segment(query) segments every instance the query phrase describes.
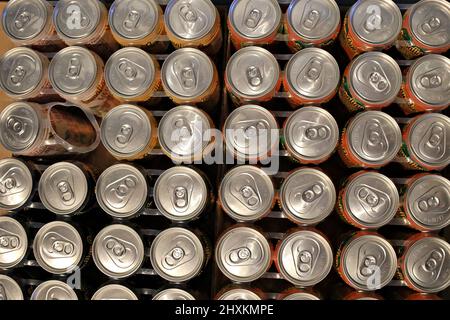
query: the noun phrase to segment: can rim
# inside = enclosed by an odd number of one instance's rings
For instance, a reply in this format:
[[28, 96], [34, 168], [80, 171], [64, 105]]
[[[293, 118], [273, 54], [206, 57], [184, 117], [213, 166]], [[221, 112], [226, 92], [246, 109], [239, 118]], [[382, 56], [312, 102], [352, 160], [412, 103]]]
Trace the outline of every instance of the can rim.
[[50, 286], [56, 286], [64, 288], [67, 291], [65, 292], [70, 294], [70, 300], [79, 300], [77, 295], [75, 292], [68, 284], [58, 280], [47, 280], [38, 285], [33, 292], [31, 296], [30, 300], [38, 300], [38, 294], [47, 287]]
[[152, 297], [152, 300], [160, 300], [161, 297], [167, 294], [173, 293], [177, 293], [185, 298], [187, 299], [185, 300], [196, 300], [194, 296], [188, 292], [184, 290], [177, 288], [167, 288], [169, 289], [165, 289], [158, 292]]
[[232, 288], [222, 293], [217, 299], [218, 300], [228, 300], [229, 296], [237, 294], [244, 294], [248, 297], [250, 297], [253, 299], [247, 299], [250, 300], [262, 300], [262, 298], [256, 293], [248, 289], [244, 288]]
[[23, 242], [22, 246], [23, 246], [24, 249], [18, 258], [13, 262], [8, 264], [3, 264], [0, 260], [0, 269], [7, 269], [12, 268], [18, 265], [23, 259], [27, 253], [28, 249], [28, 237], [26, 232], [22, 224], [18, 221], [8, 216], [0, 216], [0, 224], [3, 222], [7, 222], [12, 224], [19, 229], [19, 234], [15, 234], [20, 237], [21, 237], [21, 242]]
[[[91, 300], [105, 300], [103, 299], [99, 299], [99, 295], [100, 296], [109, 290], [113, 289], [119, 290], [126, 294], [127, 294], [130, 299], [125, 299], [128, 300], [138, 300], [138, 299], [135, 293], [124, 285], [116, 284], [109, 284], [101, 287], [92, 295]], [[108, 300], [110, 299], [105, 299]]]

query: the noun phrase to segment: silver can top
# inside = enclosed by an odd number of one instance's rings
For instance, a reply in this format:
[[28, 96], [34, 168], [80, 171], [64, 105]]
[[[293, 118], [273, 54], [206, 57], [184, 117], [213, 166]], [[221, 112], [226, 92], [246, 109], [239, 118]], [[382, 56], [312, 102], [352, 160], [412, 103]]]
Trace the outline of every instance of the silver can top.
[[32, 293], [31, 300], [79, 300], [75, 292], [68, 284], [61, 281], [55, 280], [50, 280], [41, 283]]
[[97, 201], [102, 209], [111, 216], [118, 218], [127, 218], [135, 215], [142, 209], [146, 202], [147, 198], [148, 187], [146, 178], [139, 169], [127, 164], [116, 164], [106, 169], [98, 178], [95, 190]]
[[165, 230], [158, 234], [151, 244], [150, 253], [150, 257], [151, 263], [154, 269], [159, 276], [168, 281], [177, 283], [189, 280], [197, 276], [201, 270], [205, 261], [204, 248], [199, 238], [192, 232], [184, 228], [174, 227]]
[[219, 238], [215, 251], [216, 262], [219, 268], [224, 275], [234, 282], [251, 282], [261, 277], [268, 269], [272, 262], [271, 249], [269, 242], [262, 234], [253, 228], [245, 227], [237, 227], [229, 230]]
[[247, 289], [241, 288], [235, 288], [237, 289], [232, 289], [225, 292], [219, 297], [218, 296], [218, 300], [261, 300], [260, 296], [254, 292]]
[[284, 300], [320, 300], [320, 298], [313, 294], [306, 292], [298, 292], [296, 293], [292, 293], [282, 299]]
[[142, 239], [136, 231], [126, 225], [114, 224], [103, 228], [95, 237], [92, 247], [92, 257], [95, 264], [100, 271], [111, 278], [120, 279], [130, 276], [140, 268], [143, 262], [144, 256], [144, 245]]
[[273, 55], [267, 50], [263, 48], [254, 46], [250, 46], [241, 49], [232, 55], [227, 64], [225, 73], [226, 78], [231, 88], [232, 93], [248, 100], [256, 99], [269, 93], [275, 89], [280, 77], [280, 68], [278, 62]]
[[27, 202], [30, 197], [34, 187], [33, 178], [29, 168], [21, 160], [10, 158], [0, 160], [0, 209], [5, 210], [14, 210], [20, 208]]
[[323, 236], [316, 232], [309, 230], [302, 230], [292, 233], [283, 239], [277, 254], [280, 268], [280, 272], [285, 279], [295, 285], [302, 286], [312, 286], [322, 281], [327, 276], [331, 269], [333, 264], [333, 254], [329, 243]]
[[5, 216], [0, 216], [0, 269], [8, 269], [13, 267], [20, 263], [24, 257], [27, 251], [28, 247], [28, 240], [26, 232], [22, 225], [16, 220], [12, 218]]
[[15, 280], [8, 276], [1, 274], [0, 275], [0, 301], [17, 300], [24, 300], [23, 293], [19, 285]]
[[45, 270], [54, 274], [62, 274], [69, 273], [78, 267], [83, 255], [83, 242], [79, 233], [73, 226], [65, 222], [59, 221], [55, 221], [46, 224], [37, 232], [33, 244], [33, 250], [35, 258], [39, 265]]
[[184, 290], [176, 288], [170, 288], [161, 291], [156, 294], [153, 298], [153, 300], [195, 300], [195, 299], [191, 294]]
[[92, 300], [138, 300], [138, 298], [133, 291], [122, 285], [116, 284], [111, 284], [102, 287], [95, 292], [91, 299]]

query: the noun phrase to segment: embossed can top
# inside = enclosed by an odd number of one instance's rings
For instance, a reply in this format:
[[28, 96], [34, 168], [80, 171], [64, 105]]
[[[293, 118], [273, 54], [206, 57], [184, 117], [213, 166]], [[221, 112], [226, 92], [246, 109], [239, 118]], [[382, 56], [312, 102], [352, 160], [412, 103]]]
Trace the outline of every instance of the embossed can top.
[[235, 288], [237, 289], [232, 289], [225, 292], [217, 298], [219, 299], [217, 300], [261, 300], [260, 296], [254, 292], [247, 289], [241, 288]]
[[277, 258], [279, 265], [280, 272], [285, 279], [295, 285], [302, 286], [311, 286], [317, 284], [325, 278], [331, 270], [333, 263], [333, 254], [329, 243], [323, 236], [316, 232], [309, 230], [300, 230], [290, 234], [282, 240], [281, 244], [277, 253]]
[[8, 276], [1, 274], [0, 275], [0, 301], [17, 300], [24, 300], [23, 293], [18, 283], [12, 278]]
[[142, 239], [136, 231], [126, 225], [114, 224], [106, 227], [99, 232], [95, 238], [92, 247], [92, 255], [94, 263], [101, 272], [112, 278], [119, 279], [127, 277], [133, 274], [141, 267], [144, 257], [144, 245]]
[[285, 300], [319, 300], [321, 299], [313, 294], [306, 292], [298, 292], [296, 293], [292, 293], [282, 299]]
[[107, 213], [116, 218], [127, 218], [133, 216], [141, 210], [147, 199], [148, 184], [146, 178], [139, 169], [127, 164], [116, 164], [106, 169], [98, 178], [95, 190], [97, 200], [101, 208]]
[[195, 300], [195, 299], [191, 294], [184, 290], [176, 288], [170, 288], [161, 291], [156, 294], [153, 298], [153, 300]]
[[29, 168], [28, 168], [26, 164], [19, 160], [11, 158], [0, 160], [0, 208], [3, 210], [13, 210], [22, 207], [28, 200], [33, 190], [33, 178]]
[[219, 188], [219, 195], [222, 206], [224, 210], [229, 216], [238, 221], [251, 221], [259, 219], [269, 211], [274, 203], [275, 191], [273, 183], [269, 176], [261, 169], [257, 167], [249, 165], [242, 166], [238, 166], [229, 171], [224, 177]]
[[165, 230], [158, 234], [151, 244], [150, 253], [150, 257], [151, 263], [154, 269], [159, 276], [168, 281], [178, 283], [189, 280], [198, 275], [202, 268], [205, 261], [204, 248], [199, 238], [192, 232], [184, 228], [174, 227]]
[[27, 251], [28, 247], [28, 239], [25, 230], [21, 224], [16, 220], [12, 218], [5, 216], [0, 216], [0, 269], [8, 269], [13, 267], [20, 263], [24, 257]]
[[50, 280], [41, 283], [32, 293], [31, 300], [78, 300], [77, 294], [75, 292], [67, 283], [61, 281], [55, 280]]
[[116, 284], [109, 284], [111, 285], [106, 285], [97, 290], [92, 297], [91, 300], [138, 300], [138, 298], [133, 291], [122, 285]]

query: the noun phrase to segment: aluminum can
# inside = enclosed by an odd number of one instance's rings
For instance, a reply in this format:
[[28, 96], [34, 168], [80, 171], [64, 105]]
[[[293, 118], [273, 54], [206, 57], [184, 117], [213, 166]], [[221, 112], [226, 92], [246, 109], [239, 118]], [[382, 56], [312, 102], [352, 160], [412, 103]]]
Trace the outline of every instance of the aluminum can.
[[106, 285], [98, 289], [94, 294], [90, 300], [138, 300], [138, 298], [134, 292], [128, 288], [122, 285], [116, 284], [109, 284], [111, 285]]
[[364, 300], [373, 301], [384, 300], [384, 298], [374, 292], [366, 291], [348, 290], [348, 291], [343, 294], [342, 295], [341, 300]]
[[19, 300], [24, 300], [23, 294], [22, 290], [17, 282], [12, 278], [6, 275], [0, 274], [0, 301], [7, 301], [12, 300], [10, 301]]
[[195, 297], [188, 292], [184, 290], [177, 288], [167, 288], [169, 289], [162, 290], [153, 296], [152, 300], [196, 300]]
[[66, 283], [58, 280], [51, 280], [40, 283], [42, 284], [36, 287], [31, 296], [30, 300], [78, 300], [78, 297], [74, 290]]
[[312, 289], [306, 288], [301, 288], [291, 287], [278, 294], [277, 299], [278, 300], [322, 300], [319, 294]]
[[264, 300], [265, 296], [263, 292], [259, 289], [255, 288], [247, 288], [235, 286], [236, 285], [232, 285], [226, 287], [220, 291], [217, 295], [215, 299], [218, 300]]
[[[16, 267], [22, 262], [28, 251], [28, 239], [26, 231], [20, 222], [10, 217], [4, 216], [0, 216], [0, 270], [7, 270]], [[1, 279], [0, 281], [0, 289], [1, 287]]]

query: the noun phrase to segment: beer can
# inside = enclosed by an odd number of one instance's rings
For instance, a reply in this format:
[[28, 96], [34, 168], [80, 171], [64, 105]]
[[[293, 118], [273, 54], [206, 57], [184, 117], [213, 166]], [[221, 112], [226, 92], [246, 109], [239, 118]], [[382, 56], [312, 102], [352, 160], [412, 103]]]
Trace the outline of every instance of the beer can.
[[134, 105], [125, 104], [115, 107], [105, 115], [101, 124], [101, 140], [105, 148], [116, 158], [122, 160], [131, 160], [140, 159], [146, 156], [154, 148], [157, 143], [157, 123], [151, 112], [143, 108]]
[[221, 182], [219, 189], [219, 202], [222, 208], [230, 217], [239, 222], [253, 221], [261, 219], [271, 211], [275, 203], [275, 188], [272, 180], [265, 171], [255, 166], [247, 165], [238, 166], [227, 172]]
[[17, 282], [12, 278], [6, 275], [0, 274], [0, 301], [5, 301], [24, 300], [23, 294], [22, 290]]
[[312, 1], [306, 0], [293, 0], [288, 7], [284, 27], [288, 37], [288, 46], [293, 51], [298, 51], [307, 47], [322, 47], [333, 43], [338, 36], [341, 24], [339, 7], [334, 0], [316, 0]]
[[57, 280], [49, 280], [42, 283], [36, 287], [31, 296], [30, 300], [78, 300], [78, 297], [74, 290], [67, 283]]
[[399, 104], [403, 111], [408, 114], [427, 111], [432, 112], [446, 109], [450, 103], [450, 59], [441, 55], [430, 54], [416, 60], [407, 70], [399, 95], [402, 100]]
[[240, 105], [244, 103], [255, 102], [262, 102], [271, 100], [279, 89], [281, 85], [280, 68], [278, 62], [271, 52], [263, 48], [254, 46], [250, 46], [239, 50], [231, 56], [227, 63], [225, 73], [225, 86], [233, 101], [236, 105]]
[[341, 84], [338, 91], [340, 99], [350, 112], [367, 109], [380, 109], [389, 106], [396, 98], [400, 90], [402, 82], [402, 74], [399, 66], [395, 60], [386, 54], [379, 52], [369, 52], [363, 54], [352, 60], [345, 70], [343, 76]]
[[397, 266], [397, 258], [394, 249], [390, 243], [376, 232], [363, 231], [359, 231], [351, 234], [341, 245], [336, 255], [336, 268], [343, 281], [358, 291], [372, 291], [380, 289], [388, 284], [393, 278], [396, 272]]
[[281, 141], [283, 145], [293, 159], [303, 164], [319, 164], [329, 159], [336, 149], [339, 138], [339, 129], [335, 119], [328, 111], [319, 107], [309, 106], [297, 110], [288, 117], [284, 122]]
[[[16, 267], [21, 263], [28, 251], [28, 239], [26, 231], [20, 222], [10, 217], [4, 216], [0, 216], [0, 270], [7, 270]], [[1, 282], [0, 287], [1, 289]]]
[[216, 300], [263, 300], [265, 297], [263, 293], [260, 289], [254, 288], [245, 288], [236, 286], [228, 286], [219, 292], [216, 297]]
[[373, 301], [384, 300], [383, 297], [373, 292], [355, 291], [357, 290], [353, 291], [349, 291], [346, 295], [343, 295], [341, 299], [344, 300], [364, 300]]
[[282, 14], [278, 1], [274, 0], [234, 0], [229, 9], [227, 23], [231, 41], [236, 49], [251, 45], [268, 45], [274, 42], [281, 26]]
[[319, 294], [313, 290], [308, 288], [301, 288], [291, 287], [278, 294], [277, 299], [278, 300], [308, 300], [312, 301], [317, 300], [321, 300], [321, 298]]
[[394, 159], [402, 144], [401, 132], [398, 124], [391, 116], [383, 112], [377, 111], [366, 111], [357, 114], [348, 121], [342, 132], [341, 139], [338, 151], [341, 158], [348, 167], [377, 168], [384, 166]]
[[102, 273], [111, 278], [120, 279], [128, 277], [135, 273], [142, 265], [144, 258], [144, 244], [139, 234], [131, 228], [125, 225], [117, 224], [113, 224], [104, 228], [96, 235], [92, 247], [92, 257], [96, 266]]
[[327, 175], [318, 169], [304, 167], [297, 169], [289, 174], [282, 184], [279, 193], [279, 204], [284, 214], [292, 221], [300, 225], [314, 225], [325, 219], [333, 210], [336, 202], [336, 192], [332, 181]]
[[450, 9], [450, 5], [447, 1], [441, 0], [422, 0], [412, 5], [404, 14], [403, 19], [402, 28], [397, 43], [397, 48], [403, 55], [407, 59], [412, 59], [430, 53], [444, 53], [450, 49], [450, 33], [449, 29]]
[[184, 290], [177, 288], [167, 288], [169, 289], [162, 290], [153, 296], [152, 300], [196, 300], [194, 296], [193, 296], [188, 292]]
[[396, 214], [399, 207], [399, 194], [395, 185], [389, 178], [384, 175], [374, 171], [359, 171], [348, 177], [339, 192], [336, 208], [340, 216], [348, 223], [360, 229], [376, 229], [389, 223]]
[[331, 270], [333, 263], [333, 254], [332, 249], [326, 237], [316, 230], [312, 228], [296, 228], [289, 231], [278, 243], [275, 250], [274, 258], [277, 269], [283, 278], [298, 287], [307, 287], [315, 285], [325, 279]]
[[348, 10], [344, 18], [342, 28], [339, 36], [340, 44], [350, 59], [363, 52], [372, 51], [380, 51], [390, 48], [396, 41], [402, 26], [402, 15], [396, 3], [390, 0], [359, 0]]
[[94, 294], [90, 300], [138, 300], [138, 298], [134, 292], [128, 288], [122, 285], [118, 284], [109, 284], [111, 285], [106, 285], [98, 289]]
[[334, 97], [338, 89], [340, 78], [339, 66], [333, 56], [325, 50], [318, 48], [306, 48], [293, 55], [286, 65], [283, 77], [283, 85], [285, 89], [289, 94], [288, 102], [294, 107], [307, 104], [319, 104], [326, 103]]
[[222, 273], [233, 282], [240, 283], [252, 282], [258, 279], [268, 270], [272, 263], [272, 249], [271, 245], [263, 234], [254, 228], [245, 226], [236, 225], [224, 232], [219, 238], [216, 244], [215, 254], [216, 264]]

